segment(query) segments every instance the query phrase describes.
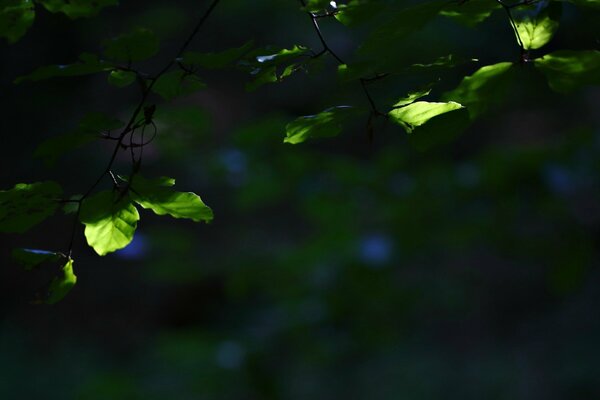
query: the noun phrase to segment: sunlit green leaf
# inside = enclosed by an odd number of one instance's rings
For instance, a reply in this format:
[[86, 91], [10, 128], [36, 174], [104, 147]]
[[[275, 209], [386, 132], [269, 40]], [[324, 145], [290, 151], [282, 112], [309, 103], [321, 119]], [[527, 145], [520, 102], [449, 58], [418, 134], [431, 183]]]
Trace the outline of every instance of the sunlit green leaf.
[[98, 59], [95, 55], [85, 53], [80, 56], [80, 61], [74, 64], [56, 65], [43, 66], [29, 74], [15, 79], [15, 83], [18, 84], [24, 81], [37, 81], [57, 77], [82, 76], [107, 71], [113, 68], [109, 63]]
[[355, 114], [356, 110], [352, 107], [348, 106], [335, 106], [327, 109], [320, 113], [314, 115], [302, 116], [287, 124], [286, 129], [286, 136], [284, 143], [296, 144], [301, 143], [310, 138], [315, 138], [330, 137], [338, 135], [342, 129], [342, 122], [347, 118]]
[[527, 50], [540, 48], [549, 42], [558, 28], [562, 9], [561, 3], [553, 1], [540, 10], [541, 3], [527, 7], [521, 7], [513, 12], [518, 33], [525, 49]]
[[153, 56], [158, 52], [159, 46], [159, 42], [153, 32], [147, 29], [141, 28], [137, 28], [131, 32], [103, 42], [105, 47], [104, 53], [107, 58], [114, 60], [123, 62], [138, 61], [143, 61]]
[[45, 250], [33, 249], [22, 248], [18, 248], [13, 250], [12, 254], [13, 258], [27, 270], [29, 270], [40, 265], [41, 264], [47, 262], [54, 262], [60, 260], [63, 256], [59, 253]]
[[108, 82], [112, 85], [120, 88], [128, 86], [136, 81], [136, 76], [135, 72], [130, 71], [118, 70], [114, 70], [110, 72], [108, 78]]
[[35, 18], [34, 3], [30, 0], [0, 0], [0, 37], [4, 37], [9, 43], [13, 43], [20, 39], [27, 31], [32, 24]]
[[400, 125], [409, 133], [410, 133], [417, 127], [421, 126], [433, 118], [438, 116], [464, 107], [460, 104], [452, 101], [447, 103], [439, 102], [431, 102], [419, 101], [391, 110], [388, 114], [392, 120]]
[[49, 12], [59, 12], [64, 14], [71, 18], [88, 17], [97, 15], [99, 11], [105, 7], [116, 5], [118, 4], [118, 0], [38, 0]]
[[69, 259], [65, 265], [61, 268], [61, 275], [54, 278], [50, 284], [47, 291], [47, 297], [44, 302], [47, 304], [55, 304], [64, 298], [71, 290], [75, 285], [77, 281], [77, 277], [74, 273], [73, 268], [74, 260]]
[[410, 93], [396, 102], [393, 107], [401, 107], [409, 104], [414, 102], [416, 100], [425, 96], [429, 95], [430, 91], [431, 93], [431, 89], [432, 88], [428, 87]]
[[456, 101], [468, 108], [471, 118], [475, 118], [483, 113], [493, 104], [501, 100], [503, 90], [506, 86], [507, 77], [507, 73], [511, 68], [513, 64], [509, 62], [503, 62], [497, 64], [485, 66], [476, 71], [473, 75], [465, 77], [458, 87], [451, 91], [444, 94], [443, 100], [450, 101]]
[[253, 41], [250, 41], [239, 47], [229, 49], [215, 53], [202, 53], [189, 51], [184, 54], [182, 59], [183, 63], [200, 66], [209, 69], [214, 69], [223, 68], [232, 65], [250, 51], [253, 45]]
[[121, 196], [121, 193], [110, 191], [103, 191], [86, 199], [82, 202], [80, 214], [80, 220], [85, 226], [85, 235], [88, 243], [98, 254], [102, 256], [127, 246], [133, 238], [139, 218], [139, 213], [128, 196]]
[[188, 95], [205, 88], [207, 86], [194, 74], [188, 73], [182, 70], [175, 70], [166, 73], [159, 77], [155, 84], [152, 86], [152, 90], [166, 100], [170, 100], [176, 97]]
[[585, 51], [580, 51], [560, 50], [562, 51], [553, 52], [535, 60], [534, 65], [546, 76], [549, 86], [554, 90], [558, 92], [565, 93], [572, 91], [586, 85], [600, 85], [600, 51], [593, 50]]
[[173, 179], [164, 177], [152, 180], [146, 179], [137, 174], [133, 179], [132, 188], [132, 197], [134, 201], [144, 208], [152, 210], [156, 215], [169, 215], [175, 218], [185, 218], [190, 219], [196, 222], [203, 221], [208, 222], [213, 219], [213, 211], [203, 202], [199, 196], [191, 192], [178, 192], [169, 188], [175, 183]]
[[0, 232], [14, 232], [23, 233], [55, 213], [58, 207], [60, 198], [62, 194], [62, 190], [57, 183], [50, 181], [29, 184], [19, 183], [12, 189], [4, 191], [0, 191]]

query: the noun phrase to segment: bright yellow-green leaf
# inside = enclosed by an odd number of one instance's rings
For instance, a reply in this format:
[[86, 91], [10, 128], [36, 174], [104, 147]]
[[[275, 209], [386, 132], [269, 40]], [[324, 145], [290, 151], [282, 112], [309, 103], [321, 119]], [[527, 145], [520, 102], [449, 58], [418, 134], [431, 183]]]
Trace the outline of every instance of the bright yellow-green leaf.
[[152, 210], [156, 215], [169, 215], [175, 218], [185, 218], [190, 219], [196, 222], [203, 221], [208, 222], [213, 219], [213, 211], [203, 202], [199, 196], [191, 192], [176, 192], [169, 187], [174, 184], [174, 180], [167, 178], [159, 178], [155, 180], [148, 180], [137, 174], [133, 179], [131, 196], [135, 202], [144, 208]]
[[524, 47], [527, 50], [539, 49], [550, 41], [558, 28], [562, 7], [559, 2], [551, 2], [549, 5], [540, 11], [538, 5], [531, 6], [519, 12], [514, 11], [516, 27]]
[[102, 256], [127, 246], [133, 238], [139, 218], [139, 213], [128, 196], [121, 197], [121, 193], [109, 191], [103, 191], [84, 200], [81, 205], [80, 220], [85, 226], [85, 235], [88, 243], [98, 254]]
[[408, 133], [410, 133], [417, 127], [421, 126], [431, 119], [440, 115], [459, 109], [464, 107], [460, 104], [452, 101], [447, 103], [439, 102], [430, 102], [420, 101], [402, 107], [391, 110], [388, 114], [393, 121], [403, 126]]

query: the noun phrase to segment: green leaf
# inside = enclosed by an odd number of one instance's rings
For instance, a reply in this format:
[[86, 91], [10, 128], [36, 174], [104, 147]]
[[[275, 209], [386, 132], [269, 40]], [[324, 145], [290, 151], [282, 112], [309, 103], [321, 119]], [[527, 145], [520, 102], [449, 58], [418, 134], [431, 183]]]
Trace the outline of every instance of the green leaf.
[[84, 200], [81, 205], [80, 220], [85, 226], [85, 235], [88, 243], [98, 254], [102, 256], [125, 247], [130, 243], [133, 238], [139, 218], [139, 213], [128, 196], [121, 197], [121, 193], [110, 191], [102, 191], [91, 197]]
[[107, 71], [113, 68], [110, 64], [100, 60], [94, 55], [86, 53], [80, 55], [80, 62], [72, 64], [60, 65], [52, 65], [40, 67], [28, 75], [22, 76], [14, 80], [15, 84], [18, 84], [24, 81], [37, 81], [52, 78], [59, 77], [82, 76]]
[[435, 117], [464, 107], [460, 104], [452, 101], [447, 103], [439, 102], [431, 102], [419, 101], [402, 107], [391, 110], [388, 114], [394, 123], [401, 125], [410, 134], [415, 128], [424, 124]]
[[387, 21], [380, 24], [367, 38], [359, 49], [359, 54], [372, 56], [378, 58], [397, 43], [405, 41], [407, 36], [420, 29], [432, 19], [439, 14], [445, 4], [445, 1], [439, 0], [429, 2], [402, 9], [399, 11], [391, 10]]
[[279, 82], [299, 70], [306, 70], [309, 65], [317, 61], [309, 56], [310, 50], [305, 47], [296, 45], [290, 49], [258, 49], [253, 51], [246, 55], [244, 59], [240, 61], [239, 65], [250, 73], [255, 78], [245, 86], [249, 92], [267, 83], [272, 83]]
[[485, 20], [496, 10], [500, 9], [501, 7], [496, 1], [482, 0], [470, 0], [466, 1], [455, 1], [446, 6], [440, 14], [451, 18], [462, 24], [470, 27], [474, 27]]
[[110, 131], [122, 127], [124, 123], [103, 113], [95, 112], [86, 114], [80, 122], [78, 127], [75, 131], [65, 134], [52, 137], [42, 142], [36, 149], [33, 156], [42, 159], [46, 165], [50, 166], [54, 164], [58, 158], [65, 153], [100, 138], [100, 133]]
[[393, 107], [402, 107], [412, 103], [416, 100], [425, 96], [429, 95], [430, 91], [431, 93], [431, 89], [432, 88], [428, 87], [410, 93], [406, 96], [395, 103]]
[[125, 62], [142, 61], [152, 57], [158, 52], [159, 42], [151, 30], [141, 28], [137, 28], [130, 33], [124, 34], [110, 40], [104, 42], [105, 49], [104, 53], [107, 58], [118, 61]]
[[560, 18], [562, 11], [562, 4], [558, 2], [552, 1], [546, 7], [542, 1], [534, 6], [524, 7], [520, 7], [516, 10], [512, 10], [518, 32], [524, 47], [526, 50], [539, 49], [550, 41], [558, 28]]
[[23, 233], [55, 213], [58, 207], [60, 198], [62, 194], [62, 190], [57, 183], [50, 181], [27, 184], [17, 184], [12, 190], [0, 191], [0, 232], [12, 232]]
[[60, 260], [63, 256], [59, 253], [45, 250], [33, 249], [22, 248], [18, 248], [13, 250], [12, 255], [15, 260], [22, 265], [26, 270], [30, 270], [33, 268], [38, 266], [43, 263], [48, 262], [54, 262]]
[[64, 14], [71, 18], [89, 17], [97, 15], [102, 8], [109, 6], [118, 5], [118, 0], [38, 0], [48, 11], [55, 13], [59, 12]]
[[342, 129], [342, 122], [347, 118], [355, 114], [356, 110], [352, 107], [348, 106], [338, 106], [329, 108], [318, 114], [299, 117], [286, 125], [286, 136], [284, 143], [296, 144], [301, 143], [310, 138], [330, 137], [338, 135]]
[[155, 84], [152, 87], [152, 91], [158, 94], [166, 100], [170, 100], [176, 97], [188, 95], [205, 88], [207, 86], [194, 74], [188, 73], [182, 70], [175, 70], [166, 73], [159, 77]]
[[593, 50], [583, 51], [562, 50], [554, 52], [534, 60], [534, 65], [538, 69], [546, 76], [549, 86], [555, 91], [562, 93], [570, 92], [586, 85], [600, 85], [600, 51]]
[[48, 288], [47, 297], [44, 302], [47, 304], [55, 304], [64, 298], [71, 290], [75, 285], [77, 281], [77, 277], [74, 273], [73, 268], [74, 260], [69, 259], [61, 270], [61, 275], [54, 278]]
[[240, 59], [250, 51], [253, 45], [253, 41], [250, 41], [239, 47], [229, 49], [215, 53], [202, 53], [189, 51], [184, 54], [182, 60], [184, 64], [188, 64], [200, 66], [209, 69], [213, 69], [224, 68], [233, 64]]
[[35, 18], [35, 13], [33, 1], [28, 0], [0, 0], [0, 37], [4, 37], [10, 43], [14, 43], [20, 39], [25, 34], [32, 24]]
[[213, 211], [203, 202], [199, 196], [191, 192], [178, 192], [169, 188], [175, 183], [172, 178], [160, 178], [153, 180], [146, 179], [137, 174], [133, 179], [132, 188], [132, 197], [136, 203], [146, 209], [151, 209], [156, 215], [169, 215], [175, 218], [185, 218], [190, 219], [196, 222], [203, 221], [208, 222], [213, 219]]
[[511, 68], [513, 64], [509, 62], [504, 62], [496, 64], [485, 66], [476, 71], [473, 75], [465, 77], [458, 87], [451, 91], [444, 94], [441, 98], [446, 101], [452, 100], [464, 105], [467, 108], [472, 119], [486, 112], [491, 105], [501, 100], [503, 91], [506, 87], [509, 76], [507, 73]]
[[118, 70], [112, 70], [108, 77], [108, 82], [112, 85], [120, 88], [128, 86], [134, 82], [135, 82], [137, 76], [134, 72], [130, 71]]

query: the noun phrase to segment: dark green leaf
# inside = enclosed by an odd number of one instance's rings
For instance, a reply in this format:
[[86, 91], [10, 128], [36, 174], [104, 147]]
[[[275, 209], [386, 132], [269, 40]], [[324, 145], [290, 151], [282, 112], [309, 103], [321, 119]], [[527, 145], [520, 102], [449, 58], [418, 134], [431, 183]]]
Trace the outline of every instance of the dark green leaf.
[[78, 127], [75, 131], [66, 134], [55, 136], [44, 141], [39, 145], [34, 153], [34, 157], [40, 158], [48, 165], [53, 165], [59, 157], [65, 153], [88, 143], [99, 138], [101, 133], [113, 130], [123, 126], [122, 122], [105, 114], [97, 112], [85, 114]]
[[71, 18], [89, 17], [97, 15], [100, 10], [105, 7], [116, 5], [118, 4], [118, 0], [38, 0], [49, 12], [59, 12], [64, 14]]
[[128, 86], [134, 82], [135, 82], [137, 76], [136, 76], [135, 72], [130, 71], [118, 70], [114, 70], [110, 72], [108, 78], [108, 82], [112, 85], [120, 88]]
[[22, 265], [26, 270], [30, 270], [33, 268], [38, 266], [43, 263], [48, 262], [54, 262], [59, 260], [63, 257], [60, 253], [44, 250], [34, 249], [18, 248], [13, 250], [12, 255], [15, 260]]
[[71, 290], [77, 282], [77, 277], [74, 273], [73, 268], [74, 261], [70, 258], [61, 270], [61, 275], [54, 278], [50, 284], [47, 291], [47, 297], [44, 302], [47, 304], [55, 304], [64, 298]]
[[442, 98], [446, 101], [455, 101], [466, 106], [472, 119], [487, 111], [490, 105], [498, 102], [502, 98], [501, 94], [506, 85], [508, 77], [507, 73], [511, 68], [513, 64], [509, 62], [503, 62], [497, 64], [485, 66], [476, 71], [473, 75], [465, 77], [458, 87], [451, 91], [444, 94]]
[[455, 1], [446, 6], [440, 14], [449, 17], [466, 26], [473, 27], [487, 19], [492, 13], [494, 11], [502, 7], [495, 1], [483, 0], [469, 0], [467, 1]]
[[229, 49], [215, 53], [202, 53], [189, 51], [184, 54], [182, 60], [184, 64], [188, 64], [200, 66], [209, 69], [214, 69], [223, 68], [232, 65], [250, 51], [253, 45], [253, 41], [250, 41], [239, 47]]
[[62, 194], [62, 190], [57, 183], [50, 181], [27, 184], [17, 184], [12, 190], [0, 191], [0, 232], [13, 232], [22, 233], [54, 214], [58, 207], [60, 198]]
[[203, 221], [208, 222], [213, 219], [213, 211], [203, 202], [199, 196], [191, 192], [177, 192], [169, 188], [174, 184], [174, 180], [170, 178], [160, 178], [153, 180], [148, 180], [137, 174], [133, 179], [132, 188], [132, 197], [134, 201], [144, 208], [152, 210], [156, 215], [170, 215], [175, 218], [187, 218], [196, 222]]
[[150, 30], [142, 28], [138, 28], [129, 33], [125, 34], [104, 42], [105, 49], [104, 52], [105, 56], [110, 59], [123, 62], [138, 61], [143, 61], [153, 56], [158, 52], [159, 42], [155, 36]]
[[109, 191], [102, 191], [93, 196], [86, 199], [82, 202], [80, 214], [80, 220], [85, 226], [85, 235], [88, 243], [98, 254], [102, 256], [125, 247], [130, 243], [133, 238], [139, 218], [139, 214], [136, 208], [131, 202], [128, 196], [121, 197], [121, 193]]
[[593, 50], [585, 51], [577, 51], [563, 50], [548, 54], [534, 61], [535, 67], [541, 71], [546, 77], [551, 88], [557, 92], [566, 93], [574, 90], [586, 85], [596, 85], [600, 84], [600, 51]]
[[391, 47], [400, 42], [405, 41], [407, 36], [421, 28], [436, 16], [441, 11], [446, 1], [436, 0], [427, 3], [419, 4], [414, 6], [390, 13], [386, 22], [382, 23], [370, 34], [362, 45], [359, 50], [359, 54], [375, 57], [380, 57]]
[[332, 137], [338, 135], [342, 129], [342, 122], [349, 117], [355, 114], [356, 110], [352, 107], [348, 106], [337, 106], [326, 109], [322, 112], [315, 115], [302, 116], [287, 124], [286, 129], [286, 136], [284, 143], [296, 144], [301, 143], [310, 138]]
[[18, 84], [24, 81], [37, 81], [57, 77], [82, 76], [107, 71], [113, 68], [110, 64], [100, 60], [95, 55], [83, 53], [80, 57], [80, 62], [72, 64], [60, 65], [52, 65], [41, 67], [32, 72], [31, 74], [17, 78], [14, 83]]
[[206, 86], [198, 77], [197, 75], [188, 73], [182, 70], [175, 70], [166, 73], [159, 77], [155, 84], [152, 86], [152, 90], [166, 100], [170, 100], [176, 97], [188, 95], [205, 88]]
[[310, 50], [305, 47], [296, 45], [290, 49], [280, 49], [276, 50], [270, 49], [259, 49], [251, 52], [240, 62], [240, 66], [246, 69], [255, 79], [246, 85], [246, 89], [250, 91], [254, 90], [264, 84], [278, 82], [291, 75], [296, 71], [306, 69], [309, 63], [316, 61], [310, 57]]
[[27, 31], [32, 24], [35, 18], [35, 13], [33, 1], [28, 0], [0, 0], [0, 37], [4, 37], [9, 43], [13, 43], [20, 39]]
[[425, 124], [415, 129], [408, 137], [410, 143], [419, 150], [426, 150], [434, 146], [441, 145], [450, 142], [466, 130], [470, 122], [469, 114], [466, 108], [462, 108], [449, 112], [445, 113], [431, 119]]

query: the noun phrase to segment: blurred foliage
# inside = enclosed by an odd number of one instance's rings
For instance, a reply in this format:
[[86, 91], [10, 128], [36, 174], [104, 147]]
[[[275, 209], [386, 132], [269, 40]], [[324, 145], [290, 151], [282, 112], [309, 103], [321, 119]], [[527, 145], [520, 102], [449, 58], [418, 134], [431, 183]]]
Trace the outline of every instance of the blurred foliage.
[[[207, 88], [163, 105], [156, 97], [156, 138], [145, 150], [144, 176], [177, 176], [177, 187], [196, 189], [216, 213], [210, 225], [165, 220], [146, 211], [129, 246], [100, 259], [80, 240], [76, 241], [78, 284], [62, 302], [51, 307], [30, 307], [31, 294], [54, 276], [45, 266], [22, 272], [9, 257], [14, 247], [26, 245], [63, 249], [72, 229], [61, 215], [41, 223], [40, 229], [18, 237], [3, 235], [0, 304], [0, 398], [97, 399], [323, 399], [340, 398], [397, 399], [477, 398], [504, 399], [591, 399], [600, 395], [595, 365], [600, 352], [599, 292], [600, 178], [600, 121], [596, 110], [600, 95], [595, 83], [597, 37], [589, 34], [598, 12], [564, 3], [560, 27], [536, 63], [520, 64], [513, 31], [498, 6], [470, 0], [467, 16], [430, 17], [433, 7], [416, 6], [408, 16], [379, 15], [364, 2], [348, 2], [347, 11], [335, 17], [349, 26], [323, 21], [322, 30], [347, 61], [344, 74], [359, 70], [354, 79], [338, 81], [338, 65], [328, 58], [315, 74], [289, 66], [303, 60], [288, 59], [265, 74], [280, 85], [264, 85], [246, 94], [247, 75], [231, 70], [200, 69], [199, 77]], [[101, 142], [89, 143], [59, 158], [49, 167], [31, 158], [37, 143], [74, 130], [90, 135], [82, 115], [92, 111], [111, 128], [117, 123], [106, 114], [126, 121], [136, 100], [123, 88], [106, 86], [106, 65], [102, 75], [13, 86], [12, 81], [39, 66], [76, 58], [79, 53], [138, 25], [156, 27], [165, 51], [176, 49], [198, 6], [195, 2], [170, 3], [155, 1], [141, 9], [133, 3], [107, 8], [95, 19], [70, 21], [60, 14], [40, 13], [22, 42], [0, 48], [7, 62], [2, 68], [4, 132], [0, 160], [2, 187], [59, 176], [66, 193], [76, 193], [103, 167], [113, 148]], [[247, 56], [243, 44], [252, 36], [259, 56], [279, 55], [319, 45], [309, 19], [295, 2], [231, 2], [224, 2], [195, 43], [193, 65]], [[355, 80], [367, 72], [383, 69], [392, 75], [372, 84], [373, 95], [384, 104], [412, 105], [424, 92], [466, 105], [405, 133], [404, 127], [382, 119], [373, 120], [370, 136], [365, 114], [345, 120], [340, 128], [324, 116], [316, 121], [323, 134], [295, 146], [282, 141], [291, 128], [306, 129], [307, 117], [342, 101], [368, 108], [368, 103]], [[379, 46], [375, 37], [352, 58], [358, 38], [370, 37], [368, 25], [379, 26], [382, 32], [407, 19], [425, 27], [372, 63], [366, 55]], [[437, 128], [432, 131], [450, 135], [428, 144], [423, 129], [435, 121], [460, 127], [461, 135]], [[18, 252], [25, 263], [62, 260], [60, 253]], [[453, 66], [442, 83], [437, 69], [413, 64]], [[0, 200], [15, 203], [18, 192], [5, 191]], [[116, 167], [130, 169], [127, 152]], [[481, 102], [472, 90], [483, 90], [487, 101]], [[323, 2], [310, 1], [308, 7], [322, 7]]]

